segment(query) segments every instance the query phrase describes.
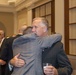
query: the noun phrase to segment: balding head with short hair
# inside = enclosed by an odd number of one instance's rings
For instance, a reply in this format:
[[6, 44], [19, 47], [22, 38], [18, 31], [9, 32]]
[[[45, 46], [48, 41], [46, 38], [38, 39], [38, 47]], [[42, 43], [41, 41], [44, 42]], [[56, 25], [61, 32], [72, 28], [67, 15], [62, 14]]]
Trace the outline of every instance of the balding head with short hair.
[[24, 25], [20, 27], [22, 28], [19, 29], [19, 33], [22, 34], [23, 34], [23, 32], [27, 27], [28, 26]]

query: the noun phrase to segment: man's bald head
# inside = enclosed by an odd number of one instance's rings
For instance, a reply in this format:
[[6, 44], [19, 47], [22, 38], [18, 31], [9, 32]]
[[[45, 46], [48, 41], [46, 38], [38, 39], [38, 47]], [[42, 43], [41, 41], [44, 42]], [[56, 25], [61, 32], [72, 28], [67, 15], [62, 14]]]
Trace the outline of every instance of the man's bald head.
[[23, 32], [27, 27], [28, 26], [24, 25], [20, 27], [22, 28], [19, 29], [19, 33], [23, 34]]

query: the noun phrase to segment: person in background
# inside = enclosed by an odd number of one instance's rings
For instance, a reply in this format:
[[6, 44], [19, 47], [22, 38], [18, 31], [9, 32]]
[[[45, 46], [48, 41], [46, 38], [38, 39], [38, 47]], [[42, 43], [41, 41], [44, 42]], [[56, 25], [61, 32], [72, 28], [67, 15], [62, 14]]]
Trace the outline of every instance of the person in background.
[[6, 62], [5, 61], [1, 59], [1, 53], [4, 46], [4, 44], [6, 41], [5, 34], [4, 30], [0, 30], [0, 75], [4, 75], [4, 73], [6, 65], [5, 66]]
[[[5, 32], [2, 30], [0, 30], [0, 52], [1, 54], [2, 46], [5, 46], [2, 44], [4, 44], [6, 39], [5, 38]], [[0, 59], [0, 65], [4, 65], [6, 62]]]
[[[8, 63], [9, 65], [9, 60], [11, 60], [13, 56], [12, 45], [14, 39], [18, 38], [18, 37], [23, 35], [23, 31], [28, 27], [24, 25], [22, 26], [21, 27], [19, 30], [17, 35], [16, 36], [7, 38], [5, 43], [3, 45], [2, 49], [0, 50], [2, 50], [0, 54], [0, 59], [4, 61], [6, 65], [5, 69], [6, 70], [2, 72], [6, 74], [1, 74], [4, 75], [11, 75], [12, 69], [10, 72], [9, 67]], [[2, 64], [3, 66], [3, 61]]]
[[[45, 75], [71, 75], [72, 71], [72, 67], [68, 58], [63, 48], [63, 43], [62, 45], [61, 41], [54, 43], [52, 47], [48, 48], [46, 48], [43, 50], [42, 59], [43, 63], [49, 63], [52, 65], [49, 66], [45, 66], [47, 67], [43, 68], [44, 72]], [[33, 21], [32, 25], [33, 29], [32, 27], [32, 32], [36, 34], [36, 35], [40, 37], [44, 37], [48, 35], [48, 25], [49, 27], [48, 22], [45, 18], [39, 17], [38, 18], [34, 18]], [[16, 55], [13, 59], [10, 60], [10, 62], [13, 66], [20, 67], [24, 66], [26, 62], [27, 61], [23, 61], [23, 60], [18, 58], [19, 56], [20, 55]], [[41, 24], [46, 25], [45, 27], [42, 27]]]
[[27, 34], [32, 33], [32, 28], [33, 27], [29, 26], [23, 31], [23, 35]]
[[20, 36], [23, 35], [24, 29], [25, 31], [27, 27], [28, 26], [24, 25], [20, 27], [18, 31], [18, 34], [14, 36], [15, 38]]

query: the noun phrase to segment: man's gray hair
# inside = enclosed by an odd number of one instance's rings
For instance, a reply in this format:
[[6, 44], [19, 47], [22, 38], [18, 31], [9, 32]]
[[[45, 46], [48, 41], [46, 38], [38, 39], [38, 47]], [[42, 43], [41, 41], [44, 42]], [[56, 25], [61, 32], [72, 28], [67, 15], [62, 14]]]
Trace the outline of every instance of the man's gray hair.
[[49, 24], [47, 19], [42, 17], [36, 17], [38, 18], [34, 18], [33, 21], [38, 20], [40, 20], [42, 26], [44, 26], [44, 24], [47, 28], [48, 29], [49, 28]]

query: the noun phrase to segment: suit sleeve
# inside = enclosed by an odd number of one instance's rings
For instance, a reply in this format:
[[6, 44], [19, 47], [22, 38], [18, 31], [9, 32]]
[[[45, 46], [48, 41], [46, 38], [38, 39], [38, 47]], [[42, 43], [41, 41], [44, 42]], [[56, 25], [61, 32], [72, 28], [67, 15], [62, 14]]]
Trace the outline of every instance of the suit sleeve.
[[8, 62], [13, 56], [12, 48], [12, 44], [13, 38], [8, 38], [10, 39], [7, 39], [4, 45], [4, 47], [2, 47], [1, 55], [0, 58], [5, 61]]
[[0, 55], [0, 59], [5, 60], [3, 61], [7, 60], [7, 49], [8, 51], [6, 44], [7, 46], [7, 42], [6, 42], [2, 45], [4, 45], [2, 48], [1, 54]]
[[57, 61], [59, 65], [59, 68], [57, 69], [58, 71], [58, 75], [71, 75], [72, 71], [72, 67], [68, 58], [63, 48], [63, 44], [61, 44], [59, 50], [60, 48], [60, 51], [57, 56]]
[[46, 48], [50, 47], [55, 43], [59, 41], [61, 41], [62, 37], [60, 34], [52, 34], [54, 35], [47, 36], [43, 38], [43, 42], [41, 47], [44, 48]]

